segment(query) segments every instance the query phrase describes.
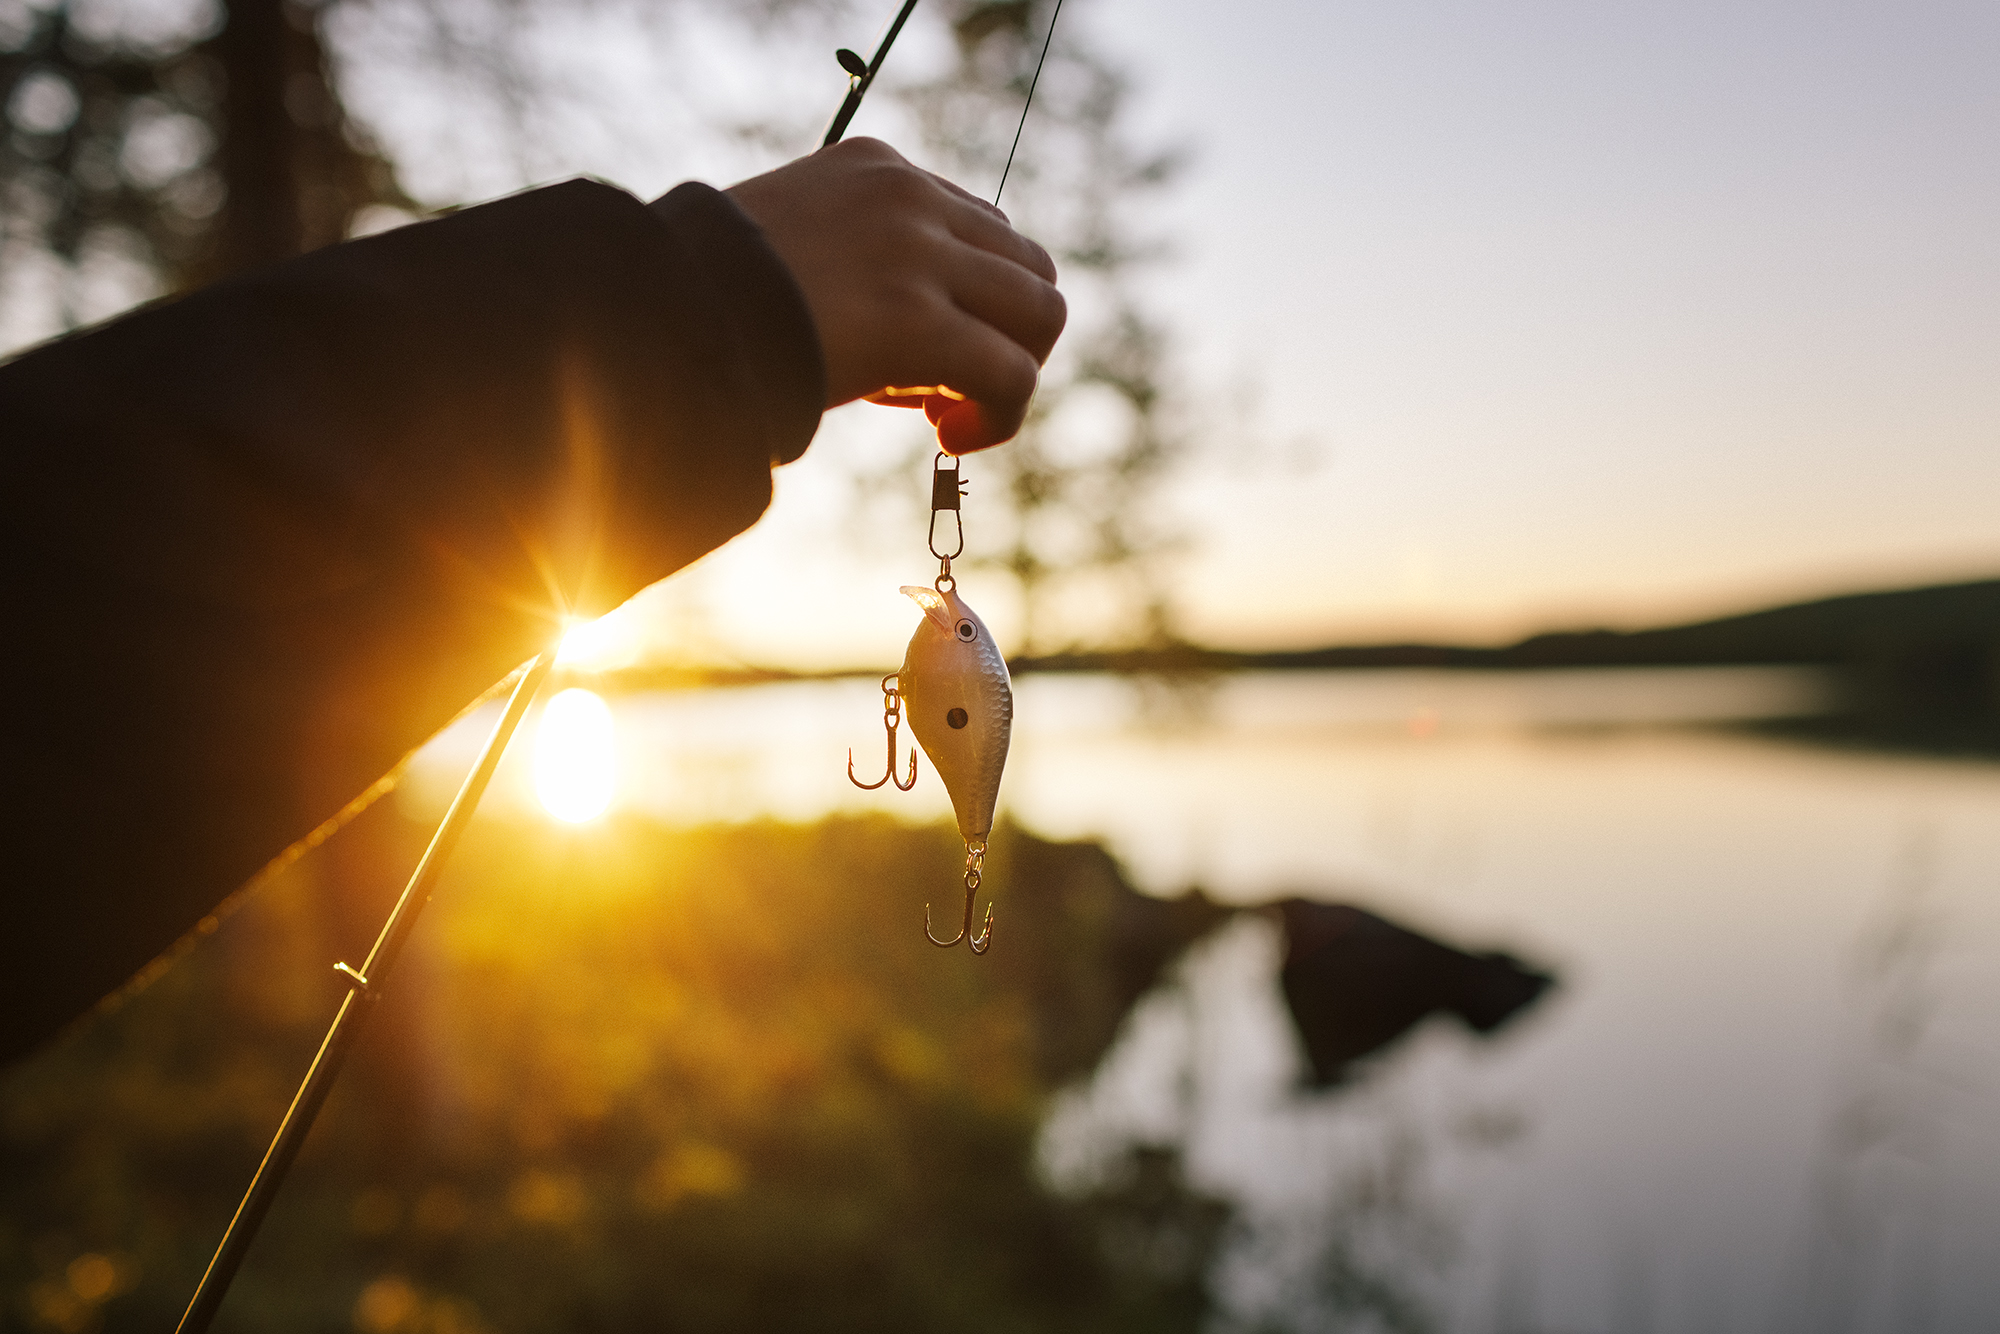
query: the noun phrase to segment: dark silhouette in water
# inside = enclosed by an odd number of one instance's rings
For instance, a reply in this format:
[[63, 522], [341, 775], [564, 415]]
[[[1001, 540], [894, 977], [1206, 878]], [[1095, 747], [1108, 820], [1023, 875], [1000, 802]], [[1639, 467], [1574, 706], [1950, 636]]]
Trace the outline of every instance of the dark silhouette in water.
[[1387, 1047], [1432, 1013], [1452, 1013], [1479, 1034], [1491, 1034], [1540, 998], [1556, 981], [1504, 953], [1468, 954], [1351, 906], [1290, 899], [1277, 905], [1285, 926], [1287, 950], [1280, 977], [1282, 991], [1310, 1062], [1309, 1084], [1321, 1090], [1346, 1082], [1356, 1061]]
[[[1005, 850], [1015, 870], [1006, 895], [1022, 945], [989, 962], [1032, 1006], [1039, 1073], [1053, 1085], [1086, 1073], [1101, 1059], [1133, 1005], [1159, 982], [1185, 951], [1245, 910], [1212, 901], [1197, 889], [1167, 901], [1132, 890], [1106, 850], [1093, 843], [1047, 843], [1008, 829]], [[1283, 919], [1288, 948], [1280, 980], [1291, 1018], [1311, 1061], [1311, 1085], [1324, 1090], [1346, 1081], [1351, 1064], [1387, 1046], [1432, 1013], [1451, 1012], [1481, 1035], [1495, 1032], [1552, 987], [1556, 979], [1503, 953], [1467, 954], [1353, 906], [1292, 898], [1272, 905]]]

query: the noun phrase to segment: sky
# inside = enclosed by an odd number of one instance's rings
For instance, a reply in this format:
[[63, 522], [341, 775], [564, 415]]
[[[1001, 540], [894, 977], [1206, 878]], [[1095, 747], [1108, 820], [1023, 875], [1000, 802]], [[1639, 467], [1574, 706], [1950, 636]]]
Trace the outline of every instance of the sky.
[[2000, 79], [2000, 11], [1983, 4], [1396, 3], [1229, 6], [1111, 0], [1092, 20], [1141, 79], [1148, 125], [1186, 124], [1200, 157], [1170, 217], [1186, 248], [1182, 271], [1160, 291], [1196, 367], [1255, 366], [1273, 435], [1317, 440], [1327, 463], [1301, 479], [1216, 466], [1207, 542], [1188, 591], [1210, 635], [1238, 642], [1307, 641], [1374, 627], [1505, 635], [1556, 622], [1636, 623], [1854, 587], [2000, 571]]
[[[1094, 0], [1065, 13], [1133, 77], [1137, 138], [1189, 146], [1194, 164], [1152, 221], [1177, 253], [1148, 292], [1176, 338], [1183, 386], [1213, 430], [1174, 496], [1195, 540], [1178, 580], [1186, 628], [1197, 639], [1251, 648], [1420, 634], [1494, 640], [1556, 625], [1651, 623], [1866, 587], [2000, 574], [2000, 12], [1989, 4], [1429, 2], [1200, 4], [1187, 0]], [[737, 594], [799, 558], [780, 530], [797, 515], [796, 542], [826, 542], [811, 477], [800, 475], [761, 532], [716, 573]], [[821, 564], [812, 601], [830, 620], [850, 616], [855, 650], [909, 617], [899, 598], [844, 591], [865, 569]]]
[[[1173, 249], [1142, 289], [1172, 334], [1174, 390], [1199, 448], [1161, 504], [1191, 540], [1174, 576], [1185, 632], [1201, 642], [1264, 648], [1418, 635], [1493, 641], [1548, 627], [1658, 623], [1834, 592], [2000, 573], [2000, 10], [1989, 3], [1592, 3], [1585, 0], [1069, 1], [1060, 20], [1130, 75], [1134, 139], [1189, 149], [1191, 167], [1143, 219]], [[334, 10], [344, 93], [384, 140], [418, 198], [455, 203], [588, 171], [650, 196], [689, 176], [721, 183], [780, 162], [783, 151], [704, 130], [719, 110], [820, 122], [845, 88], [828, 52], [836, 42], [869, 49], [894, 0], [860, 1], [823, 33], [755, 42], [730, 23], [681, 11], [641, 38], [620, 6], [438, 7], [476, 48], [481, 13], [524, 25], [541, 84], [533, 133], [515, 134], [425, 55], [426, 36], [385, 3]], [[858, 541], [846, 508], [846, 472], [913, 428], [908, 415], [861, 406], [831, 413], [811, 454], [780, 474], [777, 504], [758, 528], [644, 601], [653, 637], [687, 655], [818, 667], [895, 661], [914, 611], [895, 589], [932, 573], [919, 533]], [[933, 6], [920, 8], [884, 79], [927, 76], [948, 58]], [[853, 127], [918, 152], [892, 101], [877, 96]], [[966, 585], [1004, 640], [1012, 623], [1005, 588]], [[969, 540], [980, 544], [980, 463], [970, 464]], [[194, 12], [207, 0], [98, 0]]]

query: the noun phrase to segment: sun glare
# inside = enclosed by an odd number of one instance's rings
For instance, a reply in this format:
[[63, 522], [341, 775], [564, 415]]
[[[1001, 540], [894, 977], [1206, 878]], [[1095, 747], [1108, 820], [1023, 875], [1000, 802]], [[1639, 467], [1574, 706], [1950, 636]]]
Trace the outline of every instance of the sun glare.
[[558, 649], [558, 662], [567, 667], [600, 672], [628, 664], [639, 655], [640, 645], [635, 634], [635, 620], [631, 612], [621, 609], [592, 620], [575, 619], [567, 625]]
[[609, 806], [616, 780], [616, 748], [612, 713], [603, 699], [585, 688], [565, 689], [548, 702], [537, 734], [533, 781], [537, 796], [548, 813], [565, 822], [580, 823], [599, 817]]

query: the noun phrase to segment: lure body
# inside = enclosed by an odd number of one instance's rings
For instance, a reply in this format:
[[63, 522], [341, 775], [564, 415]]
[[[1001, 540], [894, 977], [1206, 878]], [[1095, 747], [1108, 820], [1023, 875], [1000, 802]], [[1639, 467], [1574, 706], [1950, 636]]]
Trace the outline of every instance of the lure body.
[[983, 622], [953, 590], [906, 585], [900, 590], [917, 602], [925, 614], [909, 644], [897, 681], [912, 732], [933, 764], [951, 797], [959, 829], [968, 845], [983, 845], [992, 828], [1000, 783], [1010, 741], [1013, 706], [1010, 676], [1004, 658]]

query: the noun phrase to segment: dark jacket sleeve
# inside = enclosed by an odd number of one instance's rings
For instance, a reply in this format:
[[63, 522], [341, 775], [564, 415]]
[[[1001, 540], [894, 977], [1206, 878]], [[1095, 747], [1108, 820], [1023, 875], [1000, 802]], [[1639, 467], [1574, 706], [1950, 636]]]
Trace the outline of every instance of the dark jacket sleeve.
[[817, 333], [790, 273], [725, 195], [689, 184], [649, 207], [606, 185], [576, 180], [315, 253], [53, 343], [0, 367], [0, 554], [6, 591], [0, 706], [6, 716], [0, 844], [0, 1062], [33, 1046], [141, 968], [273, 856], [359, 793], [485, 688], [551, 641], [565, 614], [599, 614], [746, 529], [769, 503], [771, 465], [798, 456], [814, 433], [826, 390]]

